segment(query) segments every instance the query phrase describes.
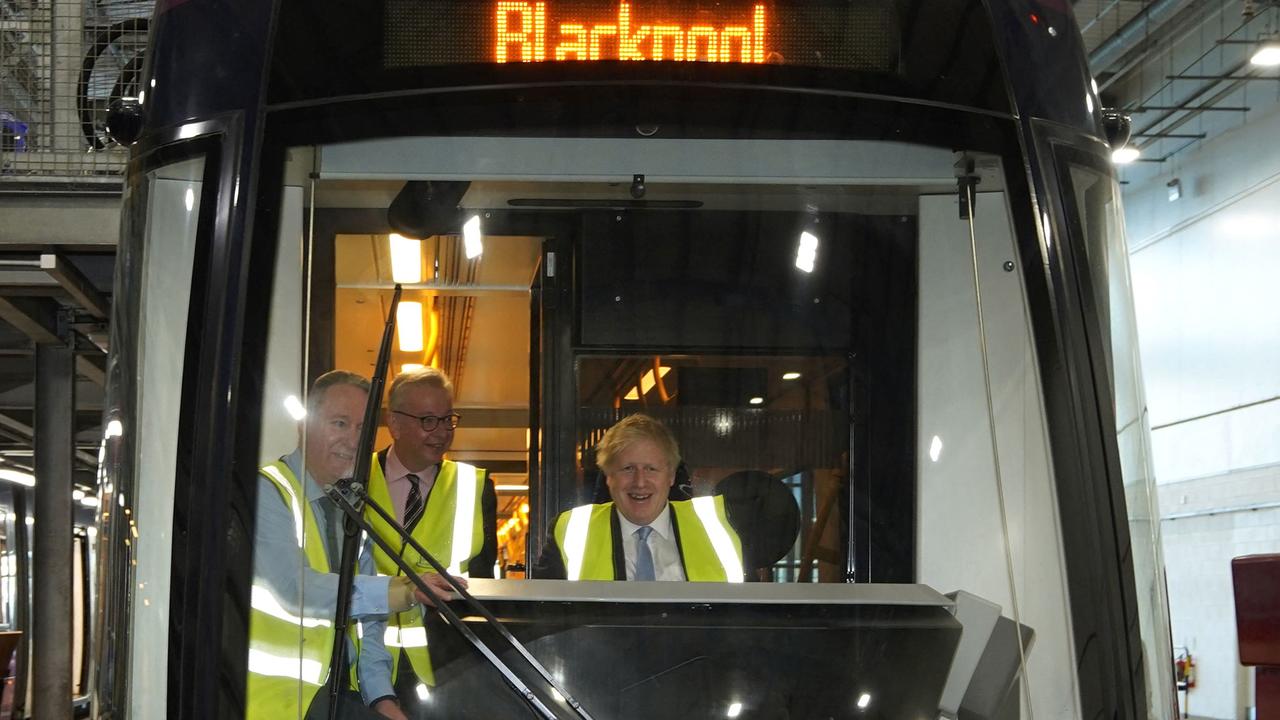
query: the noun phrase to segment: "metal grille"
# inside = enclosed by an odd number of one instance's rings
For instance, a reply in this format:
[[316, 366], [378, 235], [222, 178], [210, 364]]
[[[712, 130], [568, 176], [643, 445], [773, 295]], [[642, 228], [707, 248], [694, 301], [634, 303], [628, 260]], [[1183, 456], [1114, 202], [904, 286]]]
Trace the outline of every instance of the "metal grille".
[[102, 129], [107, 107], [113, 99], [138, 95], [151, 2], [107, 0], [0, 0], [0, 182], [26, 179], [117, 182], [128, 153], [108, 140]]

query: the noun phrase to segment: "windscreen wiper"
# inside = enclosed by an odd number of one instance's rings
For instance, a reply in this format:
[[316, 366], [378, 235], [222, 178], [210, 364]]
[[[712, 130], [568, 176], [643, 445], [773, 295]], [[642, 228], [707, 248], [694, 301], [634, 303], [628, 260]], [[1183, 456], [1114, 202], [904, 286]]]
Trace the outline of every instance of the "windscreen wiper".
[[[558, 716], [448, 605], [440, 594], [428, 585], [394, 547], [377, 533], [363, 516], [363, 507], [371, 508], [389, 524], [407, 545], [413, 548], [437, 573], [441, 574], [470, 610], [481, 616], [541, 677], [554, 694], [563, 700], [580, 720], [593, 720], [592, 716], [553, 677], [550, 673], [506, 627], [479, 601], [466, 590], [431, 553], [421, 546], [396, 519], [369, 497], [367, 492], [371, 463], [360, 460], [372, 457], [378, 410], [389, 365], [391, 340], [394, 332], [396, 312], [402, 289], [397, 283], [392, 297], [364, 418], [354, 475], [324, 487], [325, 492], [345, 514], [342, 560], [339, 576], [339, 593], [335, 619], [335, 645], [330, 668], [340, 668], [347, 644], [341, 641], [350, 622], [350, 596], [355, 574], [355, 561], [358, 544], [356, 531], [361, 530], [393, 560], [422, 594], [431, 600], [436, 610], [500, 673], [507, 685], [521, 697], [539, 716], [548, 720], [558, 720]], [[334, 669], [331, 676], [329, 718], [336, 720], [337, 697], [344, 674]]]

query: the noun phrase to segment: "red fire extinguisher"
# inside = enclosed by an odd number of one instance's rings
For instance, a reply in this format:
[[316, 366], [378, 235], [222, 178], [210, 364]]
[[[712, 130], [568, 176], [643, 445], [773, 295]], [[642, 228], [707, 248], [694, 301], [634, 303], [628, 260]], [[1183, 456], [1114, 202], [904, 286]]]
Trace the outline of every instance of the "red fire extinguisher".
[[1189, 651], [1175, 659], [1175, 668], [1177, 685], [1179, 690], [1189, 690], [1195, 688], [1196, 681], [1195, 664], [1194, 659]]

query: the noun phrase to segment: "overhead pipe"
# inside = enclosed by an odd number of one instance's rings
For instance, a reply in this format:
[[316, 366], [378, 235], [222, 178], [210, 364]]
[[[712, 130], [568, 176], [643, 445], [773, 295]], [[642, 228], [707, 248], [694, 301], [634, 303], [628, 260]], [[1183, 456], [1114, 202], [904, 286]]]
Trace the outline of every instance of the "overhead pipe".
[[1170, 20], [1189, 0], [1159, 0], [1149, 5], [1091, 52], [1089, 56], [1089, 67], [1095, 76], [1119, 60], [1127, 49], [1136, 44], [1143, 37]]

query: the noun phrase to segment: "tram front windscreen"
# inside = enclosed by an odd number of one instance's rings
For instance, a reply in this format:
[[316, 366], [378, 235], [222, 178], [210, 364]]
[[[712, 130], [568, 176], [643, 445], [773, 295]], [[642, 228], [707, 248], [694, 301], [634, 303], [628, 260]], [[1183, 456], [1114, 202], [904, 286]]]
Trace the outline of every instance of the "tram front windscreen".
[[[493, 535], [485, 567], [466, 566], [473, 578], [496, 577], [485, 596], [565, 688], [606, 717], [641, 717], [703, 687], [699, 706], [756, 708], [755, 717], [898, 716], [946, 707], [949, 685], [994, 682], [999, 702], [1071, 707], [1075, 691], [1057, 672], [1070, 658], [1069, 620], [1042, 398], [1015, 230], [1016, 190], [1007, 186], [1000, 154], [871, 140], [513, 137], [468, 135], [395, 137], [288, 149], [284, 183], [266, 363], [261, 462], [287, 461], [298, 440], [286, 398], [314, 410], [306, 382], [334, 369], [368, 377], [396, 282], [403, 284], [388, 381], [433, 367], [450, 377], [455, 429], [436, 421], [422, 442], [484, 475], [482, 533]], [[575, 558], [568, 517], [581, 507], [686, 507], [714, 507], [733, 538], [727, 561], [709, 542], [704, 560], [745, 594], [689, 600], [655, 589], [631, 597], [625, 583], [547, 600], [537, 582], [631, 577], [638, 570], [616, 535], [616, 563], [589, 560], [604, 535], [583, 529], [588, 559]], [[498, 672], [433, 614], [410, 635], [373, 625], [394, 658], [425, 641], [432, 670], [398, 692], [462, 718], [469, 708], [502, 713], [521, 706]], [[610, 431], [638, 414], [667, 430], [679, 454], [644, 471], [615, 463]], [[286, 582], [258, 555], [254, 601], [308, 627], [309, 598], [324, 587]], [[376, 445], [390, 453], [402, 440], [402, 419], [441, 414], [385, 396]], [[990, 608], [991, 655], [965, 665], [963, 607]], [[650, 472], [661, 477], [660, 493], [619, 490], [620, 479]], [[676, 580], [709, 579], [683, 555]], [[826, 679], [848, 674], [863, 680], [838, 691]], [[1024, 666], [1033, 692], [1010, 688]], [[316, 448], [305, 443], [291, 461], [305, 464]], [[765, 662], [751, 652], [787, 644]], [[491, 704], [472, 702], [482, 688], [492, 688]], [[838, 598], [809, 588], [851, 588]], [[765, 584], [784, 595], [761, 596]]]

